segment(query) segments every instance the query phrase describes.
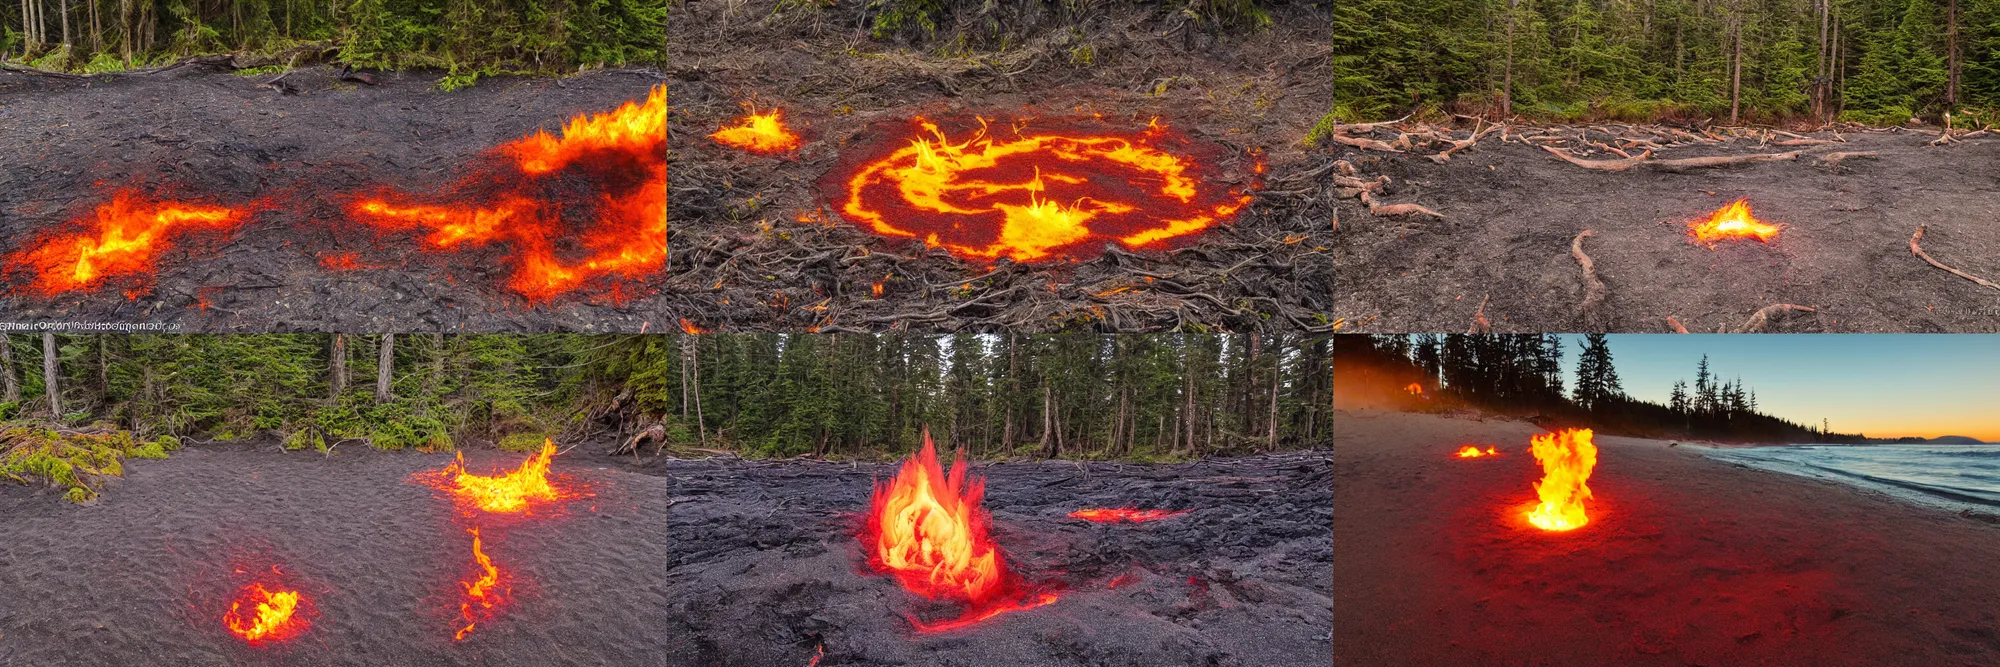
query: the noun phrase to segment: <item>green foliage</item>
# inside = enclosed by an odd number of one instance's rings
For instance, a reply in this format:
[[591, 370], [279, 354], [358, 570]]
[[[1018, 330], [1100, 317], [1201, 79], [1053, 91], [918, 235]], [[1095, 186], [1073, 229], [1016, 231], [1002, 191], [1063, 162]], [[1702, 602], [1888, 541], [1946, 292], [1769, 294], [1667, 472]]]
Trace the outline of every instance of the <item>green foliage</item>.
[[1317, 147], [1324, 141], [1329, 141], [1334, 133], [1336, 126], [1341, 123], [1340, 115], [1341, 109], [1337, 108], [1330, 111], [1317, 122], [1308, 132], [1303, 142], [1306, 147]]
[[167, 458], [168, 440], [139, 443], [130, 432], [116, 430], [85, 432], [59, 431], [43, 425], [14, 423], [0, 426], [0, 462], [0, 477], [22, 484], [39, 482], [65, 490], [65, 498], [75, 502], [87, 502], [97, 497], [96, 478], [122, 476], [124, 457], [156, 459]]
[[531, 432], [520, 432], [504, 436], [497, 442], [497, 448], [505, 451], [516, 452], [536, 452], [540, 450], [549, 438], [547, 434]]

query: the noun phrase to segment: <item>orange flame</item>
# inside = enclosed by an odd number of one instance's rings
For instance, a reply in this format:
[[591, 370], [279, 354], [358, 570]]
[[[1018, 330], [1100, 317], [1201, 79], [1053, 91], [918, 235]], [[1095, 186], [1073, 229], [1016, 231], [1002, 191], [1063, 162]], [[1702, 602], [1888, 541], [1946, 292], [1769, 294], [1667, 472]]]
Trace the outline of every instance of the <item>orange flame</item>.
[[246, 209], [167, 201], [151, 201], [132, 189], [114, 192], [111, 201], [99, 205], [89, 217], [72, 221], [72, 227], [83, 227], [81, 231], [51, 233], [8, 256], [4, 264], [11, 270], [27, 269], [36, 275], [29, 288], [44, 296], [100, 286], [108, 277], [152, 274], [156, 260], [173, 246], [176, 236], [201, 231], [233, 231], [250, 217]]
[[787, 127], [783, 121], [782, 110], [774, 109], [766, 114], [751, 113], [738, 119], [737, 124], [724, 127], [709, 136], [718, 143], [752, 153], [769, 154], [783, 153], [797, 149], [803, 144], [801, 138]]
[[461, 618], [466, 624], [455, 633], [454, 641], [461, 640], [475, 629], [478, 623], [493, 617], [498, 607], [506, 601], [508, 590], [500, 584], [501, 572], [482, 551], [479, 530], [475, 527], [468, 530], [473, 537], [472, 550], [475, 562], [480, 572], [478, 576], [469, 580], [459, 582], [464, 594], [461, 604]]
[[1531, 524], [1549, 531], [1569, 531], [1588, 524], [1584, 501], [1592, 497], [1587, 481], [1596, 462], [1597, 450], [1592, 441], [1593, 433], [1590, 429], [1566, 429], [1559, 432], [1533, 436], [1531, 440], [1531, 452], [1543, 467], [1544, 475], [1534, 486], [1541, 502], [1527, 514]]
[[707, 329], [703, 328], [691, 321], [682, 317], [679, 321], [680, 327], [685, 334], [696, 335], [710, 333]]
[[871, 287], [871, 291], [874, 298], [879, 299], [883, 297], [885, 292], [885, 284], [893, 274], [886, 274], [883, 279], [874, 282]]
[[283, 588], [273, 591], [260, 582], [243, 587], [223, 617], [223, 622], [230, 632], [254, 646], [275, 642], [282, 642], [298, 636], [310, 627], [310, 622], [302, 612], [302, 605], [309, 604], [300, 592]]
[[[664, 269], [667, 251], [666, 206], [666, 87], [657, 86], [644, 103], [628, 102], [607, 114], [580, 114], [566, 124], [560, 139], [542, 131], [499, 147], [494, 152], [510, 159], [514, 174], [478, 174], [463, 180], [458, 190], [485, 190], [497, 183], [507, 188], [484, 205], [406, 203], [389, 196], [360, 197], [349, 203], [348, 213], [368, 224], [391, 231], [429, 231], [424, 243], [439, 251], [506, 243], [514, 250], [508, 288], [533, 301], [544, 301], [600, 280], [639, 280]], [[605, 185], [597, 200], [597, 223], [573, 236], [560, 218], [565, 202], [531, 196], [537, 177], [568, 169], [581, 169]], [[575, 236], [581, 257], [567, 261], [557, 255], [557, 240]]]
[[1420, 395], [1423, 393], [1423, 389], [1419, 383], [1412, 383], [1405, 388], [1407, 392], [1413, 395]]
[[969, 606], [958, 619], [929, 624], [910, 618], [919, 631], [939, 631], [963, 627], [1006, 612], [1054, 603], [1055, 594], [1024, 591], [1022, 582], [1007, 568], [1002, 552], [988, 534], [990, 518], [982, 507], [983, 479], [967, 477], [969, 465], [957, 454], [948, 478], [939, 465], [933, 443], [926, 430], [922, 449], [903, 465], [891, 483], [877, 484], [862, 538], [874, 570], [894, 576], [903, 588], [928, 599], [959, 601]]
[[462, 452], [457, 454], [454, 461], [441, 471], [420, 474], [420, 481], [449, 492], [465, 506], [492, 513], [512, 514], [527, 512], [535, 503], [561, 500], [575, 495], [559, 488], [549, 481], [548, 471], [556, 451], [552, 441], [545, 439], [544, 447], [513, 471], [493, 476], [476, 475], [466, 471]]
[[1098, 523], [1116, 523], [1122, 521], [1138, 523], [1163, 519], [1187, 513], [1191, 510], [1168, 510], [1124, 508], [1105, 509], [1094, 508], [1080, 510], [1070, 513], [1070, 517]]
[[989, 138], [986, 118], [978, 118], [980, 129], [956, 143], [928, 119], [915, 118], [920, 134], [905, 146], [861, 164], [846, 176], [829, 176], [826, 187], [840, 190], [841, 210], [849, 220], [885, 236], [919, 239], [964, 258], [992, 261], [1004, 256], [1021, 263], [1061, 258], [1086, 259], [1112, 240], [1134, 249], [1196, 234], [1228, 218], [1248, 203], [1251, 197], [1206, 184], [1212, 174], [1196, 159], [1168, 151], [1169, 142], [1186, 142], [1157, 123], [1140, 132], [1076, 131], [1024, 134], [1018, 125], [1011, 141]]
[[1486, 456], [1495, 456], [1499, 455], [1497, 448], [1490, 446], [1483, 452], [1476, 447], [1468, 445], [1461, 447], [1456, 456], [1460, 458], [1472, 458]]
[[1753, 216], [1746, 199], [1738, 199], [1717, 211], [1705, 220], [1690, 223], [1690, 234], [1694, 242], [1711, 245], [1726, 239], [1752, 239], [1767, 243], [1780, 232], [1781, 226], [1760, 222]]

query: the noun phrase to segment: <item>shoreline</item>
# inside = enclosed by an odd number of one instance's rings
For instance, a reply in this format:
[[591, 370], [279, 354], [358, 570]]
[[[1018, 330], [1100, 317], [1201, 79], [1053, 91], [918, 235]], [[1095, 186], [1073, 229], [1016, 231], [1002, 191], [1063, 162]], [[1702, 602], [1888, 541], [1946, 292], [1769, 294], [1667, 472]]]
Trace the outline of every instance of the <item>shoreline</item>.
[[[1536, 665], [1571, 664], [1956, 665], [2000, 662], [2000, 624], [1990, 601], [2000, 597], [2000, 562], [1977, 555], [2000, 552], [2000, 528], [1858, 487], [1713, 461], [1696, 446], [1668, 446], [1669, 441], [1599, 436], [1589, 526], [1554, 534], [1529, 527], [1522, 516], [1541, 471], [1526, 450], [1528, 437], [1543, 430], [1524, 421], [1342, 410], [1335, 446], [1336, 612], [1336, 665]], [[1457, 459], [1449, 456], [1461, 444], [1500, 447], [1499, 458]]]

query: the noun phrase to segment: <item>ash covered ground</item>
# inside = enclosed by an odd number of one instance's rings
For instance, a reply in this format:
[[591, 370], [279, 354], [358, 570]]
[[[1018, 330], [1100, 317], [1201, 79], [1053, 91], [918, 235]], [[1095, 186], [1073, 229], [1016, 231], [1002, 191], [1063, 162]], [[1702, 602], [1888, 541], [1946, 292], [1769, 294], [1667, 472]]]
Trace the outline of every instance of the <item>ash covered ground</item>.
[[[148, 665], [171, 667], [268, 665], [402, 667], [594, 665], [663, 665], [670, 604], [662, 561], [669, 550], [667, 481], [578, 448], [576, 458], [557, 456], [552, 474], [586, 486], [589, 495], [526, 517], [461, 518], [441, 493], [409, 480], [412, 473], [445, 467], [451, 456], [377, 451], [350, 444], [325, 457], [315, 452], [279, 452], [267, 441], [259, 447], [196, 447], [157, 461], [127, 459], [124, 479], [114, 479], [94, 506], [74, 506], [47, 489], [0, 484], [0, 657], [0, 665], [65, 666]], [[278, 564], [316, 609], [310, 630], [290, 642], [253, 648], [227, 631], [222, 619], [236, 590], [232, 569], [260, 570]], [[498, 567], [513, 599], [458, 642], [460, 582], [476, 571], [467, 526], [480, 527], [484, 552]], [[525, 455], [485, 450], [467, 452], [468, 469], [480, 474], [517, 467]]]
[[[1065, 587], [1053, 605], [1012, 612], [954, 631], [918, 634], [903, 614], [949, 619], [957, 607], [923, 600], [869, 569], [856, 533], [876, 479], [894, 476], [894, 465], [796, 461], [750, 462], [733, 459], [675, 460], [666, 466], [673, 479], [670, 537], [676, 547], [666, 561], [672, 602], [669, 665], [807, 665], [824, 650], [817, 665], [1319, 666], [1331, 661], [1332, 469], [1324, 451], [1179, 464], [1050, 463], [978, 464], [973, 473], [986, 476], [985, 506], [994, 516], [994, 535], [1012, 567], [1030, 579]], [[1077, 508], [1126, 506], [1192, 510], [1189, 514], [1147, 523], [1096, 524], [1066, 517]]]
[[[1441, 164], [1426, 158], [1442, 146], [1396, 154], [1340, 146], [1336, 153], [1355, 167], [1355, 179], [1392, 179], [1375, 197], [1382, 204], [1415, 203], [1444, 216], [1370, 217], [1358, 200], [1341, 201], [1341, 228], [1331, 247], [1339, 281], [1332, 301], [1346, 331], [1464, 331], [1473, 326], [1481, 305], [1494, 331], [1670, 332], [1670, 316], [1693, 332], [1755, 330], [1785, 332], [1989, 332], [2000, 330], [2000, 292], [1935, 268], [1911, 252], [1910, 240], [1919, 225], [1928, 225], [1920, 246], [1937, 261], [2000, 282], [2000, 140], [1990, 134], [1932, 147], [1938, 131], [1815, 132], [1789, 136], [1760, 130], [1724, 142], [1689, 140], [1686, 131], [1626, 126], [1511, 128], [1505, 144], [1495, 132]], [[1645, 139], [1666, 145], [1653, 159], [1800, 152], [1796, 159], [1676, 172], [1641, 165], [1622, 172], [1588, 171], [1520, 140], [1523, 135], [1557, 138], [1546, 142], [1591, 160], [1621, 159], [1597, 146], [1624, 146], [1635, 156], [1644, 148], [1626, 139]], [[1745, 197], [1758, 218], [1785, 226], [1770, 244], [1729, 240], [1711, 248], [1689, 243], [1687, 223]], [[1586, 281], [1570, 245], [1584, 229], [1595, 233], [1581, 243], [1606, 288], [1602, 305], [1585, 309]], [[1815, 309], [1781, 313], [1761, 327], [1749, 327], [1754, 312], [1782, 302]], [[1358, 136], [1391, 142], [1398, 132], [1380, 128]], [[1825, 159], [1836, 152], [1872, 152], [1874, 158]], [[1836, 142], [1803, 145], [1797, 136]], [[1460, 128], [1451, 138], [1464, 139], [1471, 128]]]
[[[669, 145], [672, 290], [705, 299], [700, 326], [722, 330], [874, 331], [889, 328], [934, 331], [1060, 330], [1139, 331], [1205, 327], [1236, 331], [1331, 330], [1332, 155], [1301, 146], [1309, 127], [1326, 112], [1331, 93], [1328, 3], [1276, 3], [1269, 29], [1236, 33], [1174, 20], [1166, 8], [1117, 4], [1091, 6], [1088, 14], [1024, 30], [1003, 49], [986, 46], [905, 45], [869, 37], [866, 3], [844, 3], [807, 10], [777, 0], [679, 3], [672, 8], [669, 71], [674, 98]], [[917, 117], [1086, 119], [1129, 130], [1144, 129], [1151, 119], [1220, 149], [1218, 187], [1248, 188], [1257, 178], [1250, 149], [1263, 150], [1268, 169], [1252, 203], [1228, 222], [1184, 243], [1039, 264], [969, 262], [909, 239], [887, 239], [843, 221], [815, 184], [842, 164], [843, 153], [897, 138], [879, 135]], [[806, 142], [795, 153], [779, 156], [755, 155], [717, 144], [707, 136], [744, 114], [748, 105], [779, 109]], [[1011, 27], [1021, 17], [993, 19]]]
[[[289, 92], [264, 85], [276, 75], [237, 76], [221, 65], [193, 63], [162, 71], [77, 78], [0, 71], [0, 214], [0, 252], [12, 253], [72, 219], [87, 216], [117, 188], [139, 188], [157, 195], [231, 205], [261, 202], [268, 205], [233, 234], [200, 233], [182, 237], [156, 264], [158, 275], [143, 286], [115, 278], [100, 289], [44, 297], [22, 288], [23, 277], [11, 276], [0, 309], [12, 321], [164, 323], [189, 331], [655, 331], [675, 325], [672, 309], [654, 281], [623, 285], [618, 293], [584, 289], [534, 304], [507, 289], [509, 246], [492, 245], [440, 253], [421, 253], [415, 234], [383, 234], [346, 216], [343, 198], [389, 188], [418, 195], [441, 192], [466, 175], [488, 150], [542, 129], [553, 133], [577, 113], [605, 113], [628, 101], [641, 100], [664, 79], [654, 71], [598, 71], [565, 78], [499, 76], [453, 92], [438, 92], [436, 74], [372, 73], [376, 86], [343, 81], [332, 66], [301, 67], [279, 81]], [[592, 192], [563, 182], [566, 225], [587, 228]], [[350, 252], [357, 268], [333, 271], [323, 261]], [[560, 255], [569, 240], [554, 241]]]

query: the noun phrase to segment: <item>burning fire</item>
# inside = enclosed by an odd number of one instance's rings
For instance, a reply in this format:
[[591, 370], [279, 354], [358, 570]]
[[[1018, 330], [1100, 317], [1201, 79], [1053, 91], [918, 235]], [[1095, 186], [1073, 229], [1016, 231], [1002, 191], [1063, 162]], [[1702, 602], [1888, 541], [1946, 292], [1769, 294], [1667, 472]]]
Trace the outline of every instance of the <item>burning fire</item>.
[[918, 135], [899, 148], [870, 159], [844, 175], [838, 169], [822, 184], [849, 220], [888, 237], [913, 238], [968, 259], [992, 261], [1004, 256], [1019, 262], [1089, 258], [1111, 240], [1135, 249], [1193, 235], [1229, 218], [1249, 202], [1250, 197], [1210, 183], [1219, 176], [1201, 160], [1168, 149], [1193, 143], [1156, 122], [1143, 131], [1029, 130], [1016, 124], [1009, 140], [989, 137], [986, 118], [978, 118], [980, 129], [955, 142], [932, 121], [915, 118]]
[[152, 201], [134, 190], [119, 190], [108, 203], [100, 204], [90, 216], [72, 222], [83, 230], [47, 235], [5, 258], [5, 265], [10, 272], [25, 269], [36, 274], [30, 288], [45, 296], [76, 290], [95, 288], [112, 276], [152, 274], [156, 260], [173, 246], [176, 236], [202, 231], [232, 231], [250, 218], [246, 209], [167, 201]]
[[298, 636], [310, 627], [310, 621], [306, 618], [301, 606], [309, 604], [300, 592], [283, 588], [273, 591], [260, 582], [243, 587], [223, 617], [223, 622], [230, 632], [254, 646], [288, 640]]
[[1159, 510], [1151, 509], [1145, 510], [1130, 508], [1118, 508], [1116, 509], [1084, 509], [1069, 513], [1070, 517], [1098, 523], [1116, 523], [1122, 521], [1138, 523], [1163, 519], [1187, 513], [1190, 510]]
[[1461, 447], [1456, 456], [1460, 458], [1472, 458], [1486, 456], [1495, 456], [1500, 455], [1496, 447], [1490, 446], [1483, 451], [1474, 446], [1467, 445]]
[[922, 449], [904, 464], [890, 484], [877, 484], [862, 537], [873, 570], [894, 576], [906, 590], [931, 600], [952, 600], [968, 605], [961, 617], [933, 624], [910, 619], [920, 632], [942, 631], [967, 626], [1000, 614], [1054, 603], [1057, 595], [1026, 590], [1019, 577], [1007, 569], [1003, 554], [988, 533], [990, 518], [980, 505], [983, 497], [983, 479], [967, 477], [968, 467], [961, 455], [956, 456], [948, 478], [940, 467], [928, 431]]
[[1423, 389], [1421, 385], [1417, 383], [1412, 383], [1405, 388], [1407, 392], [1413, 395], [1423, 395]]
[[1544, 475], [1534, 486], [1541, 502], [1527, 515], [1530, 523], [1545, 530], [1566, 532], [1588, 524], [1584, 502], [1593, 495], [1586, 483], [1596, 462], [1597, 449], [1592, 442], [1593, 432], [1589, 429], [1566, 429], [1559, 432], [1533, 436], [1531, 440], [1531, 452], [1543, 467]]
[[461, 640], [475, 629], [478, 623], [491, 618], [499, 606], [505, 602], [508, 592], [506, 588], [500, 585], [500, 571], [482, 551], [479, 530], [475, 527], [468, 530], [472, 536], [472, 550], [475, 562], [479, 569], [478, 576], [466, 581], [459, 582], [465, 595], [461, 604], [461, 619], [466, 623], [454, 636], [455, 641]]
[[1695, 242], [1710, 245], [1726, 239], [1752, 239], [1767, 243], [1779, 233], [1781, 226], [1763, 223], [1753, 216], [1746, 199], [1739, 199], [1717, 211], [1705, 220], [1690, 223], [1690, 235]]
[[781, 110], [775, 109], [765, 114], [751, 113], [738, 119], [737, 124], [725, 127], [710, 135], [711, 139], [721, 144], [749, 152], [763, 154], [776, 154], [795, 150], [801, 146], [803, 140], [785, 125]]
[[548, 470], [556, 451], [552, 441], [545, 439], [544, 447], [511, 472], [492, 476], [477, 475], [466, 471], [462, 453], [457, 454], [454, 462], [441, 471], [418, 474], [424, 483], [448, 491], [463, 504], [486, 512], [508, 514], [526, 512], [534, 503], [560, 500], [574, 495], [556, 487], [549, 479]]
[[[508, 167], [494, 174], [490, 168], [462, 180], [456, 191], [482, 193], [485, 204], [448, 203], [440, 204], [411, 203], [394, 194], [356, 198], [349, 206], [350, 215], [370, 225], [393, 231], [426, 231], [425, 246], [441, 251], [497, 244], [509, 245], [514, 250], [509, 288], [533, 301], [544, 301], [601, 280], [638, 280], [663, 270], [666, 258], [666, 88], [656, 86], [644, 103], [628, 102], [608, 114], [580, 114], [565, 125], [559, 138], [542, 131], [494, 149]], [[565, 204], [561, 197], [537, 197], [543, 178], [560, 172], [580, 172], [589, 176], [602, 188], [596, 202], [597, 223], [573, 235], [561, 217]], [[573, 257], [567, 260], [557, 254], [559, 244]]]

